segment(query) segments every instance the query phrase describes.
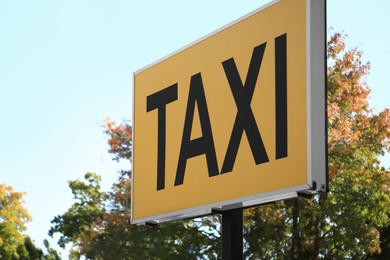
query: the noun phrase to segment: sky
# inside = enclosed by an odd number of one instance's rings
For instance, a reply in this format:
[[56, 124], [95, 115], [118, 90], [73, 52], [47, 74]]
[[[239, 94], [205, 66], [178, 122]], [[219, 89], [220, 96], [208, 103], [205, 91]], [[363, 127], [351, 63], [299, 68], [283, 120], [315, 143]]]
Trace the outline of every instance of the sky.
[[[102, 188], [107, 191], [116, 179], [118, 170], [130, 164], [119, 165], [111, 160], [102, 126], [107, 116], [118, 122], [132, 117], [132, 76], [135, 71], [153, 62], [252, 11], [270, 1], [268, 0], [204, 0], [190, 1], [168, 0], [163, 1], [151, 0], [136, 1], [124, 0], [105, 1], [101, 0], [44, 0], [26, 1], [0, 0], [0, 182], [12, 186], [17, 191], [26, 192], [25, 205], [34, 220], [29, 223], [26, 233], [34, 239], [37, 245], [43, 248], [43, 239], [47, 238], [53, 247], [58, 239], [49, 239], [47, 233], [51, 226], [50, 221], [57, 215], [64, 213], [72, 205], [72, 195], [68, 185], [69, 180], [82, 179], [86, 172], [95, 172], [103, 176]], [[372, 89], [370, 104], [379, 111], [390, 106], [390, 95], [387, 90], [390, 34], [386, 33], [390, 24], [390, 0], [327, 0], [328, 36], [335, 32], [344, 32], [348, 34], [347, 47], [357, 47], [364, 51], [364, 59], [371, 62], [371, 72], [366, 81]], [[385, 167], [390, 168], [390, 159], [388, 155], [381, 159]]]

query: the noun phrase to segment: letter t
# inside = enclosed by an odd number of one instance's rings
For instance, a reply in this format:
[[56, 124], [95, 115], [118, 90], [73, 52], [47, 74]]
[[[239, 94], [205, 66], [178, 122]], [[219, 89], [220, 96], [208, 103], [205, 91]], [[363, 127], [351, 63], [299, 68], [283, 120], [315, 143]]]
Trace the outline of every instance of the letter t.
[[147, 96], [147, 113], [157, 108], [158, 112], [158, 129], [157, 166], [157, 190], [165, 189], [165, 166], [166, 144], [166, 105], [178, 99], [178, 85], [177, 83], [166, 88], [151, 95]]

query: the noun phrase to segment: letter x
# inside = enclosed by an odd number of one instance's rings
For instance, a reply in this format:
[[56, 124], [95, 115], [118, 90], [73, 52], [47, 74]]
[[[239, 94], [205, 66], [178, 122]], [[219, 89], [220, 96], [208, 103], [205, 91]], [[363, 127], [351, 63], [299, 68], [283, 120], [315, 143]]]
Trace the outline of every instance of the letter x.
[[222, 168], [221, 173], [232, 172], [243, 132], [245, 131], [256, 164], [264, 163], [269, 161], [265, 148], [250, 105], [253, 96], [263, 57], [266, 45], [266, 43], [264, 43], [254, 48], [251, 59], [249, 68], [245, 82], [245, 85], [243, 85], [233, 57], [221, 63], [222, 64], [226, 74], [237, 108], [237, 113], [232, 132], [228, 147]]

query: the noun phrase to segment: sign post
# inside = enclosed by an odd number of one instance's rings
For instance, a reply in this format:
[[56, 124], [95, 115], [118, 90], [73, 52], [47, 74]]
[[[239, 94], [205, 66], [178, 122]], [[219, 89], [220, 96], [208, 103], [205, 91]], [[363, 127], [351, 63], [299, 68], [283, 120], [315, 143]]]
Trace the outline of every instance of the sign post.
[[[325, 0], [276, 0], [158, 61], [134, 73], [133, 158], [132, 200], [131, 218], [132, 224], [154, 224], [179, 219], [187, 219], [222, 211], [225, 246], [240, 243], [242, 252], [242, 209], [253, 206], [295, 197], [299, 194], [311, 195], [327, 191], [326, 133]], [[237, 226], [241, 218], [241, 234]], [[234, 241], [236, 232], [240, 241]]]
[[222, 259], [224, 260], [243, 259], [243, 208], [231, 210], [230, 211], [222, 212]]

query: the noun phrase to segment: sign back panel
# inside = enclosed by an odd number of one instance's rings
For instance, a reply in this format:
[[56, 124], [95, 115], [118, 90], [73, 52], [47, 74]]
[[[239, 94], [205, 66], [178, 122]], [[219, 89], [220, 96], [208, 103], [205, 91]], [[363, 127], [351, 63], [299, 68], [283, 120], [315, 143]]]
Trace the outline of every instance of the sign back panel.
[[134, 74], [133, 161], [132, 196], [132, 223], [137, 224], [149, 222], [156, 223], [208, 214], [213, 210], [225, 210], [238, 207], [244, 207], [296, 196], [298, 192], [314, 193], [327, 191], [326, 164], [325, 67], [325, 0], [283, 0], [273, 2], [188, 46], [139, 71]]

